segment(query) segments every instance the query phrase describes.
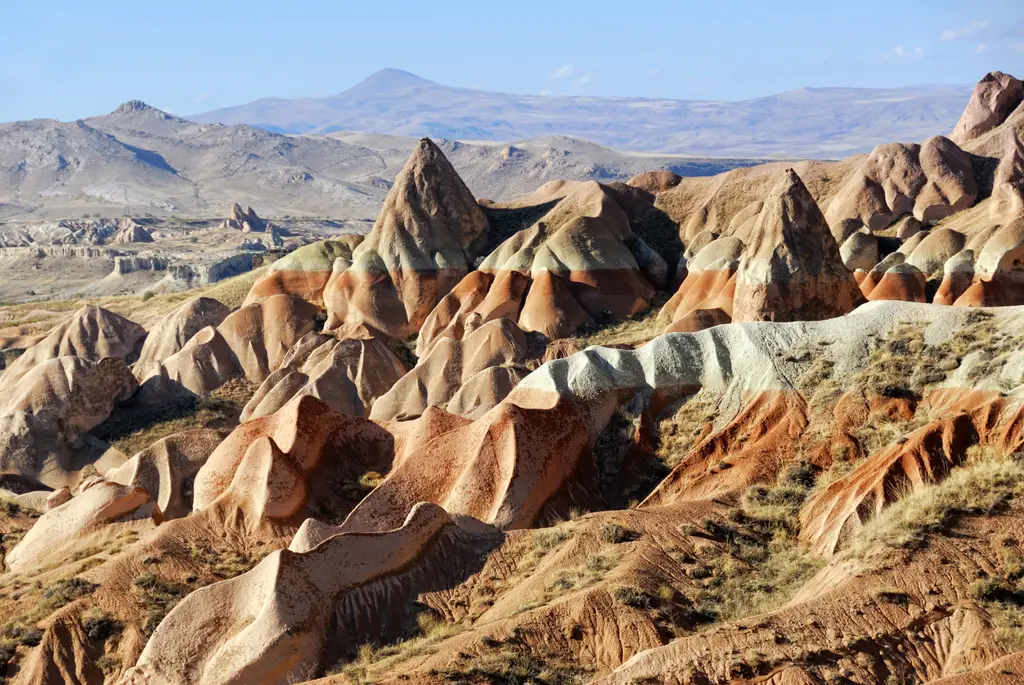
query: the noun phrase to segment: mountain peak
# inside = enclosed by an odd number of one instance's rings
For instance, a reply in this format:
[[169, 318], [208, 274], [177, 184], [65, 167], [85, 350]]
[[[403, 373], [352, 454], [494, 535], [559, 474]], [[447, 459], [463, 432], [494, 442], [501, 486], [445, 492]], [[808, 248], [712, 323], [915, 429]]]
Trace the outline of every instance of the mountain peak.
[[115, 114], [128, 114], [138, 112], [153, 110], [156, 109], [141, 100], [130, 100], [123, 103], [112, 113]]
[[432, 81], [423, 78], [409, 72], [393, 68], [385, 68], [374, 73], [364, 79], [351, 88], [348, 92], [359, 90], [380, 92], [397, 90], [426, 85], [436, 85]]

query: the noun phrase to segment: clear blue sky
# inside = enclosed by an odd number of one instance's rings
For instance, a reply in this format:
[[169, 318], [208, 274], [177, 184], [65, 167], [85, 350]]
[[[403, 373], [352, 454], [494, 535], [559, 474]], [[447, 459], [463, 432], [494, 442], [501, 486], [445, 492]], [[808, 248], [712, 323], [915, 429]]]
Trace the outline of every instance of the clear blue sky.
[[1024, 0], [874, 0], [793, 2], [760, 0], [615, 0], [516, 0], [512, 2], [436, 0], [430, 3], [393, 0], [362, 1], [166, 0], [1, 0], [0, 5], [0, 121], [40, 117], [68, 120], [109, 111], [127, 99], [138, 99], [182, 115], [273, 96], [292, 97], [338, 93], [380, 68], [396, 67], [445, 84], [511, 92], [717, 99], [743, 99], [806, 86], [893, 86], [930, 83], [973, 83], [987, 71], [998, 69], [1024, 76]]

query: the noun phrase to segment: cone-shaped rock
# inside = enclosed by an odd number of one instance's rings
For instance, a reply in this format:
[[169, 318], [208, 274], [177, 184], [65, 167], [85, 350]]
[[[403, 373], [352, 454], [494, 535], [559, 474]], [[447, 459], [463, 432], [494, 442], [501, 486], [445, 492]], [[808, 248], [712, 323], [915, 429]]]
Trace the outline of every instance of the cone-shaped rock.
[[845, 314], [853, 309], [860, 292], [851, 273], [843, 264], [839, 248], [819, 208], [803, 183], [794, 171], [788, 169], [766, 200], [753, 225], [739, 271], [732, 315], [734, 321], [753, 321], [764, 320], [781, 321], [825, 319]]
[[374, 226], [364, 242], [353, 252], [352, 265], [344, 271], [333, 274], [323, 295], [329, 312], [328, 329], [364, 324], [398, 340], [417, 331], [433, 308], [469, 270], [474, 254], [474, 248], [485, 234], [488, 226], [487, 218], [471, 193], [437, 146], [428, 139], [422, 139], [397, 177]]

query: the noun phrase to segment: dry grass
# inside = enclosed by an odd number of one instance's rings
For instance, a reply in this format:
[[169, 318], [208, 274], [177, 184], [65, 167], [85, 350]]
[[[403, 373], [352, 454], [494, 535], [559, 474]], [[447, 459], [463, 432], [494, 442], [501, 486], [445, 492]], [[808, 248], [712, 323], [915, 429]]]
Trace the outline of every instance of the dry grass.
[[181, 583], [169, 580], [152, 572], [140, 576], [134, 580], [134, 591], [136, 599], [146, 613], [146, 618], [142, 627], [145, 634], [151, 635], [162, 620], [193, 588]]
[[607, 317], [580, 333], [572, 339], [582, 349], [593, 345], [632, 348], [639, 347], [662, 334], [669, 322], [658, 316], [666, 298], [656, 296], [649, 308], [622, 321], [614, 322]]
[[997, 460], [989, 460], [956, 469], [944, 481], [909, 494], [889, 507], [866, 526], [853, 542], [847, 554], [854, 558], [871, 559], [885, 556], [887, 551], [898, 548], [912, 549], [921, 545], [929, 534], [943, 530], [959, 515], [988, 515], [1005, 507], [1010, 500], [1024, 495], [1024, 461], [1013, 457]]
[[378, 674], [384, 673], [407, 660], [434, 652], [440, 643], [467, 630], [470, 626], [460, 623], [446, 623], [438, 619], [433, 613], [425, 612], [417, 615], [417, 633], [409, 638], [390, 645], [375, 647], [371, 644], [365, 644], [360, 647], [357, 658], [343, 666], [329, 670], [329, 674], [341, 674], [358, 683], [369, 683], [376, 682]]
[[670, 469], [678, 465], [702, 437], [707, 434], [713, 425], [718, 413], [718, 395], [702, 389], [700, 391], [678, 403], [673, 413], [670, 407], [668, 417], [659, 422], [655, 442], [655, 454]]
[[522, 613], [545, 606], [569, 593], [585, 589], [602, 580], [608, 572], [615, 568], [621, 558], [621, 552], [607, 547], [589, 556], [583, 564], [575, 568], [560, 570], [539, 595], [521, 605], [516, 614]]
[[99, 586], [77, 576], [60, 579], [45, 585], [38, 581], [17, 587], [11, 597], [29, 608], [17, 614], [3, 616], [4, 623], [0, 627], [0, 666], [16, 656], [19, 646], [29, 648], [39, 644], [42, 634], [38, 624], [56, 610], [92, 593]]
[[460, 659], [460, 663], [442, 670], [432, 671], [430, 676], [438, 676], [449, 682], [470, 685], [476, 683], [487, 683], [497, 685], [575, 685], [586, 681], [588, 672], [577, 664], [566, 661], [561, 657], [536, 653], [517, 636], [513, 636], [506, 640], [487, 640], [487, 651], [469, 658]]
[[115, 408], [110, 418], [91, 432], [96, 437], [107, 442], [130, 457], [161, 439], [179, 432], [203, 428], [215, 428], [230, 429], [237, 426], [239, 417], [245, 405], [257, 389], [256, 385], [243, 378], [236, 378], [229, 381], [206, 397], [163, 406], [158, 412], [138, 407], [131, 401]]

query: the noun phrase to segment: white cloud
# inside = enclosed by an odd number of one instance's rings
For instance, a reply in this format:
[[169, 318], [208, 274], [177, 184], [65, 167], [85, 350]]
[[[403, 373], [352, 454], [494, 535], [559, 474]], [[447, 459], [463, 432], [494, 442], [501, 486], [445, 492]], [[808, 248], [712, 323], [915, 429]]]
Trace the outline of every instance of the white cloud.
[[940, 40], [944, 42], [949, 42], [976, 37], [989, 28], [991, 22], [987, 20], [973, 20], [962, 26], [945, 30], [940, 35]]
[[581, 72], [574, 64], [567, 64], [560, 67], [548, 74], [549, 79], [556, 80], [560, 80], [577, 76]]
[[1017, 53], [1024, 53], [1024, 43], [1018, 43], [1013, 46], [1013, 51]]
[[918, 47], [911, 50], [906, 48], [902, 45], [899, 45], [884, 53], [880, 57], [881, 61], [902, 60], [919, 60], [924, 58], [925, 54], [922, 48]]
[[593, 76], [591, 72], [585, 72], [580, 77], [575, 80], [576, 85], [584, 85], [592, 81]]
[[977, 45], [974, 52], [979, 55], [988, 52], [988, 44], [983, 42]]
[[554, 95], [553, 91], [545, 88], [541, 90], [539, 94], [542, 96], [549, 96]]

